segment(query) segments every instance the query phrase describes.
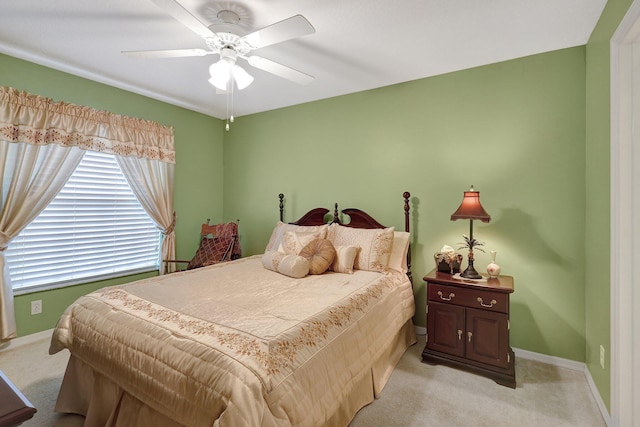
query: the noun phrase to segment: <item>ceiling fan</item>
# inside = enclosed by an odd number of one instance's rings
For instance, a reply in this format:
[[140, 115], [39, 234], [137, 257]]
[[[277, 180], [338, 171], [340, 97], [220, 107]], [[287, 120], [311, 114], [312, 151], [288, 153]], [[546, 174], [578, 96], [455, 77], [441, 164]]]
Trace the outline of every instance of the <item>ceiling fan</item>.
[[245, 35], [239, 35], [243, 32], [238, 24], [240, 20], [238, 14], [230, 10], [221, 10], [217, 15], [219, 21], [209, 26], [205, 25], [175, 0], [151, 0], [157, 5], [162, 8], [188, 28], [203, 38], [207, 48], [135, 51], [127, 51], [121, 52], [128, 56], [142, 58], [168, 58], [202, 56], [217, 54], [221, 59], [211, 65], [209, 82], [221, 91], [229, 91], [235, 81], [239, 91], [252, 83], [253, 79], [243, 68], [236, 64], [238, 58], [246, 60], [251, 66], [305, 86], [313, 81], [314, 77], [284, 65], [256, 55], [248, 55], [251, 51], [295, 38], [314, 33], [316, 29], [301, 15], [296, 15]]

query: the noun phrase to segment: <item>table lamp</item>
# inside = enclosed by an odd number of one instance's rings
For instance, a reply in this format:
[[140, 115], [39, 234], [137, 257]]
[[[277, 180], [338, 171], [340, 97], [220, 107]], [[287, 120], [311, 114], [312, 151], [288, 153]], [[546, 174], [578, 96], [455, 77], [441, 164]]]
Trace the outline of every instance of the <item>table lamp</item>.
[[[474, 257], [473, 248], [485, 244], [474, 239], [473, 234], [473, 220], [480, 220], [487, 223], [490, 222], [491, 217], [484, 209], [481, 204], [478, 191], [475, 192], [472, 185], [470, 190], [464, 192], [463, 201], [454, 214], [451, 215], [451, 220], [454, 221], [460, 219], [469, 219], [470, 225], [470, 232], [468, 237], [464, 235], [465, 243], [465, 247], [469, 249], [468, 256], [468, 268], [460, 274], [461, 277], [469, 279], [480, 279], [483, 277], [474, 269]], [[477, 249], [484, 252], [482, 249]]]

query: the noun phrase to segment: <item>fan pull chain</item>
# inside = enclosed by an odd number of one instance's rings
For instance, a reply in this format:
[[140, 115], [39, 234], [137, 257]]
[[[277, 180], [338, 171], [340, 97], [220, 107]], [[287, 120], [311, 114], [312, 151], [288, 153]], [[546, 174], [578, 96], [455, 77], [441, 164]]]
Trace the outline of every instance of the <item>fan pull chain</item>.
[[234, 81], [231, 79], [230, 78], [231, 92], [231, 107], [230, 122], [233, 123], [234, 121], [234, 117], [233, 113], [234, 109], [234, 89], [235, 89], [234, 85]]
[[230, 113], [229, 115], [230, 103], [230, 82], [227, 82], [226, 101], [226, 110], [227, 108], [226, 116], [226, 120], [225, 131], [229, 131], [230, 128], [229, 123], [229, 119]]
[[230, 123], [234, 123], [233, 108], [234, 106], [233, 101], [234, 87], [233, 80], [229, 79], [226, 93], [227, 99], [226, 98], [227, 108], [227, 112], [226, 116], [227, 118], [225, 128], [226, 132], [230, 130]]

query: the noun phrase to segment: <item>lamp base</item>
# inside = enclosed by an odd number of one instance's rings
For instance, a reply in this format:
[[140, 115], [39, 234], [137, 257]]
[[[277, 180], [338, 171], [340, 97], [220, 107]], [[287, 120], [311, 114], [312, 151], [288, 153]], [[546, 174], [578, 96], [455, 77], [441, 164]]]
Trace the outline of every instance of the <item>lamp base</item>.
[[464, 272], [460, 273], [460, 277], [468, 279], [481, 279], [483, 278], [475, 269], [472, 263], [470, 263], [466, 270]]

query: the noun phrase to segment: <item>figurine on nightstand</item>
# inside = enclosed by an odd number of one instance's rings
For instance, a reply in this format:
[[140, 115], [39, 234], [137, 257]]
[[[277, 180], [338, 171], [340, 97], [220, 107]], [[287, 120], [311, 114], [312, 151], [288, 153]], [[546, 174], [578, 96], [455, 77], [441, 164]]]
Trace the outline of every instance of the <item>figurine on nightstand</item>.
[[498, 277], [500, 273], [501, 269], [499, 265], [495, 263], [496, 251], [490, 251], [491, 257], [492, 260], [490, 264], [487, 265], [487, 272], [489, 276], [489, 277], [494, 278]]

